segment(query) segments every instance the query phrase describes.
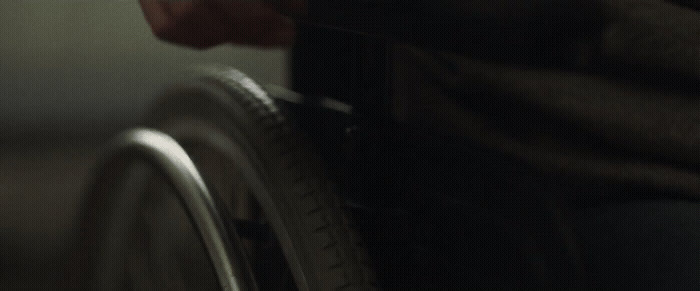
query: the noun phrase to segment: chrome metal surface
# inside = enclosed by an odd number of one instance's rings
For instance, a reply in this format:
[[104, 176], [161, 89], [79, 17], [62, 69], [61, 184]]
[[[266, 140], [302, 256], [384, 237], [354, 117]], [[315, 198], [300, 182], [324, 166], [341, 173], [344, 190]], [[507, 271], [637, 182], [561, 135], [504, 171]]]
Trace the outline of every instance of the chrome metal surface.
[[234, 265], [238, 263], [242, 264], [246, 262], [243, 253], [238, 249], [233, 248], [232, 240], [238, 240], [235, 231], [226, 227], [213, 198], [202, 177], [187, 153], [173, 138], [162, 132], [151, 129], [140, 128], [127, 131], [116, 138], [113, 149], [108, 161], [119, 161], [127, 163], [136, 159], [149, 161], [154, 166], [165, 173], [187, 210], [203, 241], [215, 270], [221, 289], [226, 291], [255, 290], [256, 286], [251, 273], [246, 271], [246, 266]]
[[307, 106], [317, 107], [342, 113], [346, 115], [350, 115], [353, 113], [353, 109], [352, 105], [340, 101], [329, 97], [315, 97], [305, 96], [280, 86], [273, 84], [268, 84], [264, 86], [264, 90], [268, 92], [268, 94], [271, 98], [297, 104], [303, 104]]
[[209, 125], [195, 120], [188, 120], [184, 119], [170, 125], [168, 129], [172, 136], [184, 143], [194, 142], [206, 145], [208, 149], [218, 152], [229, 161], [235, 161], [236, 170], [242, 175], [254, 197], [258, 200], [272, 229], [284, 252], [289, 267], [294, 277], [298, 290], [309, 290], [309, 285], [306, 276], [302, 271], [298, 252], [295, 248], [288, 230], [284, 227], [283, 220], [275, 206], [265, 182], [266, 177], [262, 173], [261, 162], [246, 154], [246, 150], [229, 136]]
[[[237, 178], [242, 179], [260, 207], [284, 255], [285, 262], [292, 274], [296, 287], [300, 290], [317, 289], [310, 286], [310, 282], [303, 270], [299, 253], [292, 241], [289, 231], [270, 193], [270, 179], [262, 162], [255, 152], [257, 152], [244, 133], [237, 127], [227, 128], [225, 132], [217, 126], [197, 119], [184, 117], [159, 126], [183, 145], [193, 145], [204, 146], [209, 154], [215, 153], [226, 163], [235, 168]], [[222, 86], [211, 87], [212, 92], [210, 96], [217, 105], [229, 111], [232, 117], [237, 112], [232, 98], [240, 98], [241, 93], [246, 98], [251, 98], [271, 112], [279, 112], [274, 99], [281, 99], [291, 103], [306, 104], [306, 100], [300, 95], [286, 89], [272, 85], [263, 87], [240, 71], [227, 66], [211, 65], [191, 67], [190, 74], [206, 83], [214, 80]], [[348, 105], [338, 107], [349, 112], [352, 108]], [[190, 154], [196, 155], [197, 151], [193, 149], [187, 148]], [[280, 96], [267, 91], [271, 89]]]

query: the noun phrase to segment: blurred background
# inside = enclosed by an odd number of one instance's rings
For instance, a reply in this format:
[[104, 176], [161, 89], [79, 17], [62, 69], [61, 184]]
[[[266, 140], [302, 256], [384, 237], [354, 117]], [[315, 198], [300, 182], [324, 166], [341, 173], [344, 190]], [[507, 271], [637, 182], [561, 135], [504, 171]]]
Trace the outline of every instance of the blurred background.
[[90, 170], [106, 141], [117, 132], [137, 124], [143, 117], [154, 97], [166, 87], [176, 81], [183, 70], [194, 64], [221, 63], [237, 67], [262, 83], [286, 84], [286, 53], [282, 50], [265, 50], [227, 45], [204, 51], [198, 51], [163, 43], [152, 36], [136, 0], [107, 0], [99, 1], [77, 0], [17, 0], [0, 2], [0, 290], [64, 289], [68, 242], [83, 186], [87, 182]]

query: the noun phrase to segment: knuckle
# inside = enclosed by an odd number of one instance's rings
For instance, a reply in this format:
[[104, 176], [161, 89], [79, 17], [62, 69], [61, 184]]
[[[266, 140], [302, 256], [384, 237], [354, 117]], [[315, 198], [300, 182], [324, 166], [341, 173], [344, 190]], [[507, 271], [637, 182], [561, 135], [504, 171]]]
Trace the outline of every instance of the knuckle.
[[161, 22], [151, 23], [151, 30], [152, 32], [157, 38], [162, 39], [168, 39], [172, 37], [173, 32], [177, 30], [177, 25], [172, 21], [165, 21]]

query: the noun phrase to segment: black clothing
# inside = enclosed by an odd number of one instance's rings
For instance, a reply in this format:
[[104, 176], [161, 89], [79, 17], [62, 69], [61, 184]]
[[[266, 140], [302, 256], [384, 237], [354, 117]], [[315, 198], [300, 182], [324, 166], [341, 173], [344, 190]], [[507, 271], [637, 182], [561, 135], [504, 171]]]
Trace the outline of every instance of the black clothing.
[[[649, 288], [674, 287], [693, 290], [700, 286], [700, 67], [700, 8], [697, 1], [623, 0], [565, 1], [514, 0], [496, 2], [530, 9], [521, 14], [512, 9], [486, 9], [478, 21], [485, 24], [483, 33], [465, 32], [464, 50], [445, 52], [391, 43], [359, 35], [314, 29], [303, 33], [291, 63], [295, 89], [311, 95], [328, 95], [354, 104], [375, 122], [386, 122], [415, 133], [403, 140], [391, 137], [392, 130], [376, 132], [386, 150], [373, 165], [391, 173], [386, 175], [358, 174], [355, 179], [385, 179], [368, 185], [386, 185], [381, 190], [361, 188], [363, 195], [392, 196], [371, 202], [405, 210], [407, 215], [393, 220], [384, 216], [366, 218], [368, 239], [386, 231], [397, 236], [369, 242], [377, 254], [397, 249], [410, 254], [383, 255], [383, 269], [411, 266], [407, 272], [379, 271], [387, 286], [424, 287], [456, 286], [493, 287], [588, 287]], [[493, 5], [492, 1], [465, 1], [466, 5]], [[392, 116], [390, 121], [382, 120], [381, 115]]]

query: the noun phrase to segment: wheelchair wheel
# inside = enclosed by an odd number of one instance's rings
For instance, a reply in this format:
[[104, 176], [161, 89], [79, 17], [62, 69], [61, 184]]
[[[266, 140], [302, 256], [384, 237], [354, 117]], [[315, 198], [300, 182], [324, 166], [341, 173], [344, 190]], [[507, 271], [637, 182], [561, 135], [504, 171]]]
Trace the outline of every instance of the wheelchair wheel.
[[[210, 289], [249, 290], [363, 290], [374, 289], [374, 278], [365, 250], [350, 223], [340, 199], [334, 194], [332, 185], [325, 177], [320, 161], [280, 113], [272, 100], [256, 83], [237, 70], [223, 67], [210, 67], [202, 72], [198, 79], [167, 91], [152, 111], [148, 125], [177, 141], [198, 171], [211, 197], [211, 206], [203, 211], [215, 221], [222, 221], [221, 233], [213, 233], [197, 219], [201, 215], [181, 192], [178, 197], [177, 177], [143, 163], [123, 163], [105, 168], [106, 175], [122, 172], [116, 184], [97, 177], [93, 190], [86, 199], [80, 240], [83, 247], [79, 270], [87, 287], [95, 289], [168, 290]], [[221, 255], [212, 249], [217, 243], [230, 245], [228, 255]], [[227, 283], [227, 274], [238, 279]], [[232, 262], [222, 267], [224, 259]]]

